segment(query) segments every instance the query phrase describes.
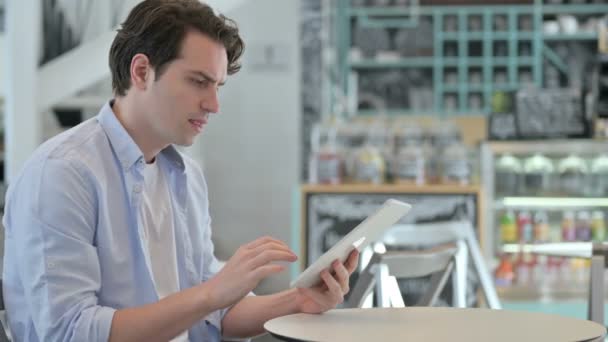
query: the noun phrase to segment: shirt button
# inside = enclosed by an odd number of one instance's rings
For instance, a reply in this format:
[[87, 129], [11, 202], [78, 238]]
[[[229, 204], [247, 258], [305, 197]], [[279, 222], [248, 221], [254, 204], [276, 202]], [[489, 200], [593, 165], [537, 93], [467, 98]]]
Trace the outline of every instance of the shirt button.
[[139, 193], [142, 191], [142, 185], [140, 184], [136, 184], [133, 189], [134, 192]]

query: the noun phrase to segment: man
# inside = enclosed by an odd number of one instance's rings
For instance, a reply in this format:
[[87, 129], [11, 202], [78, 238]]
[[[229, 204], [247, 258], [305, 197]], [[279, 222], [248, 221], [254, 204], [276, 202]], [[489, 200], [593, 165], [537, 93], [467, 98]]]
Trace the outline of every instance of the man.
[[196, 0], [145, 0], [133, 9], [117, 34], [110, 51], [110, 65], [115, 98], [103, 107], [98, 116], [50, 140], [39, 147], [10, 187], [7, 197], [4, 221], [6, 236], [4, 272], [4, 290], [10, 328], [16, 341], [218, 341], [221, 336], [243, 338], [263, 334], [263, 323], [271, 318], [295, 312], [321, 313], [340, 303], [348, 289], [348, 279], [359, 259], [355, 251], [344, 264], [337, 262], [321, 274], [323, 282], [314, 288], [289, 290], [268, 296], [247, 296], [261, 280], [284, 269], [282, 262], [294, 262], [296, 257], [283, 242], [267, 237], [256, 240], [239, 248], [219, 272], [211, 238], [206, 184], [201, 171], [190, 159], [180, 154], [172, 145], [191, 145], [207, 124], [210, 114], [219, 112], [218, 91], [228, 75], [238, 71], [243, 44], [234, 23]]

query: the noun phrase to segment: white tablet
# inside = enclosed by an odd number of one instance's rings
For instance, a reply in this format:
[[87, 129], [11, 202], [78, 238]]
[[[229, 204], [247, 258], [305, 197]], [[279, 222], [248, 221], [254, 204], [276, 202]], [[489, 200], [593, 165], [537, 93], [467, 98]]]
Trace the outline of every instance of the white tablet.
[[411, 209], [411, 205], [394, 199], [390, 199], [385, 202], [383, 206], [373, 214], [368, 217], [333, 246], [303, 272], [295, 280], [291, 282], [291, 287], [305, 288], [314, 286], [321, 280], [320, 273], [331, 266], [332, 262], [338, 259], [344, 262], [352, 250], [356, 248], [360, 251], [364, 249], [368, 244], [374, 241], [393, 225]]

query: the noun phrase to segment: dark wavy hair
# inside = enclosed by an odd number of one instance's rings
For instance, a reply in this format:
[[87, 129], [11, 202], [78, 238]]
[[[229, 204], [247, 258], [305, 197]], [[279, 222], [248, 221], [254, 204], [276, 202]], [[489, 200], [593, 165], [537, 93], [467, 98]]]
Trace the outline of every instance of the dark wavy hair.
[[241, 67], [239, 60], [244, 50], [244, 42], [240, 36], [236, 23], [232, 20], [222, 15], [216, 15], [211, 7], [196, 0], [145, 0], [135, 6], [119, 29], [110, 49], [109, 58], [109, 64], [112, 76], [112, 87], [115, 94], [119, 96], [124, 96], [130, 87], [130, 67], [133, 56], [139, 53], [145, 54], [156, 71], [156, 80], [160, 77], [166, 68], [167, 64], [179, 56], [184, 38], [187, 32], [193, 30], [201, 32], [224, 46], [226, 50], [228, 63], [227, 74], [232, 75], [239, 71]]

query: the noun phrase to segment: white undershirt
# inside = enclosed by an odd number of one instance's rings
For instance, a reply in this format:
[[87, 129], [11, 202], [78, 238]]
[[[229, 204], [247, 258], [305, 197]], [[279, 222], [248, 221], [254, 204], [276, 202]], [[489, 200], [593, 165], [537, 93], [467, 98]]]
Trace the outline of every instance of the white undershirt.
[[[150, 257], [150, 265], [158, 296], [162, 299], [179, 291], [179, 283], [177, 273], [177, 263], [173, 215], [169, 190], [164, 176], [157, 161], [150, 164], [145, 164], [144, 171], [144, 189], [142, 195], [142, 204], [140, 216], [144, 231], [144, 243]], [[186, 331], [170, 342], [188, 341], [188, 335]]]

